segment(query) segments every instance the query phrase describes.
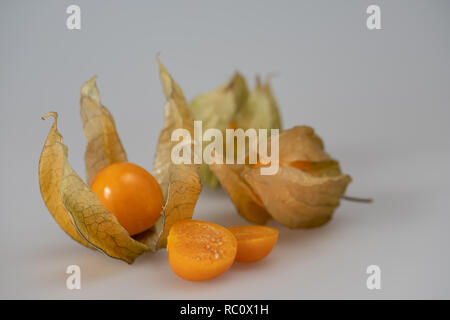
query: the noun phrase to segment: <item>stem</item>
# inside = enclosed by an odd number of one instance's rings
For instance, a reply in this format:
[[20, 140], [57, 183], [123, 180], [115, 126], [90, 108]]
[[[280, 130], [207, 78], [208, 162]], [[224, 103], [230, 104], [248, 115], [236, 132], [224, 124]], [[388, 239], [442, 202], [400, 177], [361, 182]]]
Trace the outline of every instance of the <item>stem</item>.
[[372, 203], [374, 200], [371, 198], [361, 198], [349, 196], [345, 196], [345, 195], [341, 198], [348, 201], [364, 203]]

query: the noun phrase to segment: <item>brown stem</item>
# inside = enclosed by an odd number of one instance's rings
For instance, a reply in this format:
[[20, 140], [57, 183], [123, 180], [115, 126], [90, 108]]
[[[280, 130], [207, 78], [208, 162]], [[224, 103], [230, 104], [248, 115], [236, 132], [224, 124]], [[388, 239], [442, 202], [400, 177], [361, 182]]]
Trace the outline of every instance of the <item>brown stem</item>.
[[349, 201], [365, 203], [372, 203], [374, 200], [371, 198], [361, 198], [349, 196], [343, 196], [342, 199]]

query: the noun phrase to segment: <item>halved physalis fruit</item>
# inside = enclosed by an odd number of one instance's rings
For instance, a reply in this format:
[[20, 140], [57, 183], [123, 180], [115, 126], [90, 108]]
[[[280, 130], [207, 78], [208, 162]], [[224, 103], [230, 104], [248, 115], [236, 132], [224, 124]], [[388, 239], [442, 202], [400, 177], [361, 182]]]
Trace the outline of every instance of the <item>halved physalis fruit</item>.
[[127, 162], [118, 162], [105, 167], [98, 172], [92, 181], [90, 186], [92, 191], [96, 193], [101, 203], [109, 212], [113, 213], [121, 225], [127, 230], [130, 235], [135, 235], [149, 229], [154, 225], [161, 215], [163, 204], [163, 195], [160, 186], [154, 177], [147, 171], [138, 165]]
[[232, 264], [235, 258], [237, 250], [237, 241], [233, 234], [227, 229], [214, 223], [203, 221], [187, 219], [175, 223], [170, 230], [167, 245], [169, 264], [174, 273], [185, 280], [196, 281], [201, 281], [214, 278], [225, 272]]
[[239, 262], [256, 262], [266, 257], [271, 252], [274, 247], [278, 237], [278, 230], [267, 226], [249, 225], [243, 226], [235, 226], [228, 228], [237, 239], [238, 247], [235, 260]]

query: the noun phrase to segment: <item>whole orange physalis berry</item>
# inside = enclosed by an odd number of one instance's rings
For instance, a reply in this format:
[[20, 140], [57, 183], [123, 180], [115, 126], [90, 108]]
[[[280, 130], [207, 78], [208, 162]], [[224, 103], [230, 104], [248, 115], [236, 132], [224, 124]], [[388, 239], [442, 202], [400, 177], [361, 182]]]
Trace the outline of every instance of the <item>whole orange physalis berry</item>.
[[134, 235], [147, 230], [154, 225], [160, 216], [163, 204], [163, 196], [161, 188], [157, 181], [148, 171], [137, 165], [127, 162], [121, 162], [109, 165], [99, 171], [91, 182], [91, 188], [93, 192], [97, 194], [98, 198], [103, 206], [115, 216], [120, 224], [127, 230], [130, 235]]

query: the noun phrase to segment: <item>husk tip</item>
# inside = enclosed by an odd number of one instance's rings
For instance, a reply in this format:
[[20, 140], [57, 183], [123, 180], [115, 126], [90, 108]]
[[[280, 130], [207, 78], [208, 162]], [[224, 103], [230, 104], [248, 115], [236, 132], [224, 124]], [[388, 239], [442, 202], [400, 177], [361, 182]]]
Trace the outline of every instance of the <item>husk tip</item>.
[[55, 121], [58, 119], [58, 113], [53, 111], [51, 112], [49, 112], [45, 114], [42, 117], [41, 115], [41, 120], [45, 120], [49, 117], [53, 117]]
[[100, 99], [98, 89], [96, 83], [97, 75], [93, 75], [90, 79], [83, 84], [80, 90], [82, 97], [88, 97], [97, 101], [98, 103]]

